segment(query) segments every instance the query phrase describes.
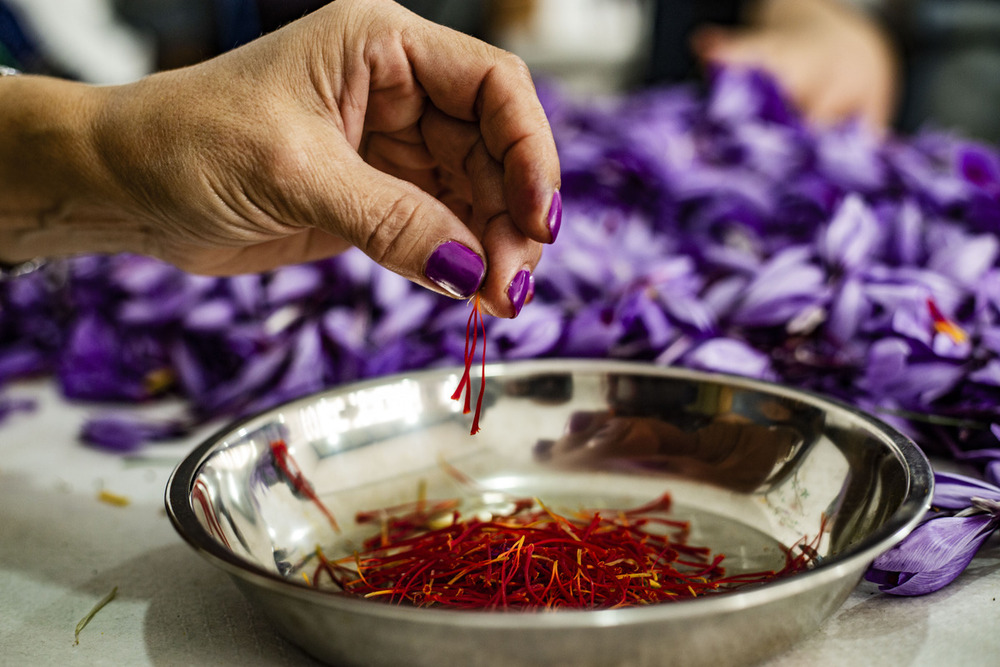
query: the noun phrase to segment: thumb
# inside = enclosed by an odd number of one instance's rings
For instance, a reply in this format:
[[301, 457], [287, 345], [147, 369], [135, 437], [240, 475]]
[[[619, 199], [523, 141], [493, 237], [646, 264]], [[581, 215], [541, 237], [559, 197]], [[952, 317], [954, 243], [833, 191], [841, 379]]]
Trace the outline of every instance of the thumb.
[[328, 195], [322, 199], [333, 205], [326, 217], [327, 231], [340, 235], [381, 265], [418, 284], [456, 298], [469, 298], [479, 290], [486, 272], [483, 247], [471, 230], [443, 203], [411, 183], [376, 170], [356, 155], [351, 164], [339, 171], [341, 178], [335, 189], [339, 194], [330, 203]]

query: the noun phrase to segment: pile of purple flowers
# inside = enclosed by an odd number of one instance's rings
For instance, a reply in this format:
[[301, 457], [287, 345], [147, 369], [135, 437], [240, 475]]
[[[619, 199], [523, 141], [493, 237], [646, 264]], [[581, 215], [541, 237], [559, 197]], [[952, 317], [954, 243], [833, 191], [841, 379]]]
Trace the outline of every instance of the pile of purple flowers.
[[[878, 138], [857, 123], [822, 129], [805, 125], [769, 80], [756, 72], [723, 71], [706, 91], [684, 87], [643, 92], [626, 98], [580, 104], [543, 90], [563, 164], [564, 223], [558, 244], [548, 249], [536, 273], [535, 299], [517, 319], [487, 322], [487, 358], [602, 357], [642, 360], [776, 380], [833, 395], [872, 411], [909, 433], [929, 452], [991, 466], [999, 460], [1000, 342], [1000, 155], [994, 149], [933, 131], [909, 138]], [[352, 251], [335, 259], [234, 278], [193, 277], [147, 257], [80, 257], [0, 286], [0, 386], [20, 377], [52, 373], [68, 399], [144, 402], [166, 395], [181, 396], [187, 408], [175, 418], [152, 422], [127, 412], [94, 418], [84, 426], [83, 440], [121, 451], [177, 436], [213, 417], [235, 416], [344, 381], [463, 361], [467, 305], [427, 293]], [[886, 588], [902, 594], [935, 590], [913, 574], [941, 564], [942, 556], [927, 546], [941, 535], [921, 538], [940, 518], [925, 523], [902, 548], [909, 557], [877, 564]], [[997, 499], [970, 481], [967, 503], [938, 504], [958, 516], [947, 537], [971, 555], [998, 524]], [[0, 415], [28, 406], [9, 394], [0, 396]]]

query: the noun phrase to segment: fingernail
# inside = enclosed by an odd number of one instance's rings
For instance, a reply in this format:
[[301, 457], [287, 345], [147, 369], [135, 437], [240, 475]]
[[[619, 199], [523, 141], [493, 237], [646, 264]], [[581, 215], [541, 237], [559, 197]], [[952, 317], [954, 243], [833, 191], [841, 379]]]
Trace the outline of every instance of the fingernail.
[[529, 275], [529, 282], [527, 294], [524, 303], [526, 305], [531, 303], [535, 295], [535, 279], [533, 275]]
[[553, 195], [552, 202], [549, 210], [547, 222], [551, 236], [551, 243], [554, 243], [558, 235], [561, 226], [562, 212], [562, 200], [560, 192], [556, 190]]
[[483, 259], [471, 249], [458, 242], [451, 241], [440, 244], [433, 252], [425, 265], [425, 274], [427, 278], [452, 295], [461, 298], [468, 298], [477, 292], [485, 274], [485, 267]]
[[531, 273], [527, 270], [521, 270], [515, 276], [508, 287], [507, 294], [513, 308], [515, 317], [519, 314], [526, 300], [531, 284]]

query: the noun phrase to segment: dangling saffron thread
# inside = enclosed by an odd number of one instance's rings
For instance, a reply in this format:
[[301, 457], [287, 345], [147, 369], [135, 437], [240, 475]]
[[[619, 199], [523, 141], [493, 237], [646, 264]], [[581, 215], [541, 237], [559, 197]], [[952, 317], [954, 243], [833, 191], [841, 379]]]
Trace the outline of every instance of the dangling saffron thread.
[[472, 411], [471, 400], [472, 389], [471, 382], [471, 371], [479, 338], [480, 330], [482, 334], [481, 379], [470, 435], [475, 435], [481, 429], [479, 424], [484, 394], [486, 375], [486, 341], [485, 320], [480, 309], [480, 298], [478, 293], [472, 298], [472, 311], [467, 322], [464, 358], [464, 371], [458, 386], [452, 396], [452, 400], [460, 400], [464, 396], [463, 414], [468, 414]]

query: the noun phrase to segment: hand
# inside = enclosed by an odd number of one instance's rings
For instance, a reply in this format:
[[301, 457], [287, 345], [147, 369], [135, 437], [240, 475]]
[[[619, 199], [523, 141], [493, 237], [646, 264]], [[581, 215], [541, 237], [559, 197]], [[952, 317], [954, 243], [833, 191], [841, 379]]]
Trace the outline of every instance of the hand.
[[18, 255], [129, 250], [155, 255], [192, 272], [216, 274], [251, 272], [328, 256], [355, 245], [379, 263], [428, 288], [464, 298], [479, 290], [486, 310], [495, 316], [515, 316], [528, 290], [528, 275], [540, 259], [542, 244], [554, 241], [560, 219], [559, 168], [554, 142], [527, 69], [517, 57], [422, 19], [387, 0], [341, 0], [248, 45], [196, 66], [161, 73], [127, 86], [88, 90], [80, 109], [94, 109], [91, 141], [98, 166], [88, 165], [87, 193], [62, 193], [58, 206], [49, 205], [40, 228], [18, 234]]
[[749, 27], [737, 29], [709, 25], [695, 32], [691, 43], [695, 53], [705, 64], [758, 67], [774, 76], [809, 120], [821, 123], [833, 123], [857, 116], [877, 129], [884, 128], [891, 119], [897, 95], [896, 84], [897, 63], [889, 40], [874, 23], [859, 11], [838, 0], [760, 0], [749, 18]]

